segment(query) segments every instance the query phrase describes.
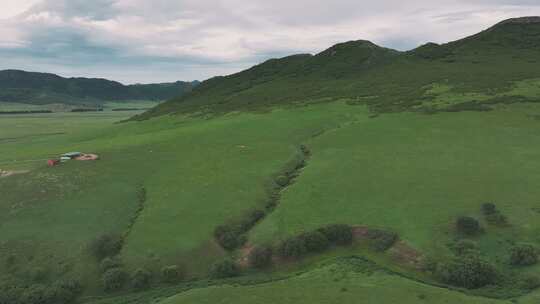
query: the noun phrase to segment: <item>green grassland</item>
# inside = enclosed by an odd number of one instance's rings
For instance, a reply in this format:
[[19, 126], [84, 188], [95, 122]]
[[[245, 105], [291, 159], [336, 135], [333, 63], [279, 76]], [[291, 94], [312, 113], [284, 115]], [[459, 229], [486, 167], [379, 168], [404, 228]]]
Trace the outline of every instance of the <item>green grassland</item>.
[[[540, 108], [538, 104], [524, 103], [501, 106], [490, 112], [441, 113], [434, 115], [399, 113], [374, 117], [362, 106], [332, 103], [300, 107], [275, 109], [265, 113], [234, 113], [217, 117], [166, 116], [144, 122], [112, 124], [126, 117], [121, 113], [44, 114], [2, 118], [2, 138], [15, 138], [2, 143], [2, 161], [12, 169], [32, 169], [31, 173], [0, 179], [2, 221], [0, 254], [4, 259], [11, 254], [17, 256], [17, 268], [6, 273], [24, 280], [33, 268], [44, 267], [50, 280], [73, 276], [82, 278], [88, 295], [101, 294], [97, 261], [88, 255], [86, 248], [89, 241], [103, 233], [117, 232], [127, 236], [120, 256], [128, 271], [143, 266], [156, 272], [164, 265], [180, 264], [192, 278], [205, 277], [210, 264], [228, 254], [212, 241], [213, 228], [265, 203], [267, 184], [295, 154], [299, 144], [307, 144], [313, 155], [295, 183], [284, 191], [279, 207], [249, 233], [249, 242], [257, 244], [277, 241], [293, 234], [337, 222], [384, 228], [398, 232], [401, 238], [422, 252], [438, 258], [450, 255], [447, 244], [456, 238], [451, 224], [457, 215], [471, 215], [481, 219], [480, 204], [492, 200], [508, 218], [511, 227], [495, 228], [481, 221], [486, 231], [475, 239], [492, 261], [507, 259], [510, 241], [538, 243], [539, 217], [536, 184], [540, 178], [537, 150]], [[347, 285], [348, 293], [339, 294], [345, 300], [356, 293], [352, 285], [372, 284], [379, 287], [365, 297], [409, 297], [413, 303], [417, 293], [437, 294], [439, 289], [411, 282], [407, 279], [382, 274], [371, 277], [356, 274]], [[168, 300], [180, 303], [244, 292], [265, 298], [280, 289], [297, 284], [324, 284], [324, 276], [317, 272], [292, 279], [289, 286], [286, 281], [241, 288], [215, 287], [190, 292]], [[98, 153], [103, 159], [90, 163], [71, 162], [55, 168], [46, 168], [44, 161], [24, 163], [29, 160], [51, 157], [69, 150]], [[383, 282], [402, 285], [408, 290], [389, 294]], [[144, 208], [140, 212], [137, 194], [142, 187], [148, 192]], [[16, 120], [23, 128], [6, 128]], [[458, 292], [449, 292], [448, 297], [465, 297]], [[533, 273], [540, 270], [534, 267], [526, 270]], [[298, 297], [291, 288], [291, 300]], [[43, 136], [42, 132], [63, 134]]]

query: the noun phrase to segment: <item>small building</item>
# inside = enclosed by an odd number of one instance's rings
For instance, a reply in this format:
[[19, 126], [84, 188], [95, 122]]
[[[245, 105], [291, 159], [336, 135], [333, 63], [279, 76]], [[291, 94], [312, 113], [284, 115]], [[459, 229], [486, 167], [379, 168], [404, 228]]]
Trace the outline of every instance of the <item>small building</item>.
[[82, 156], [82, 153], [80, 152], [68, 152], [70, 153], [66, 153], [62, 155], [61, 154], [61, 159], [64, 160], [64, 158], [68, 159], [72, 159]]

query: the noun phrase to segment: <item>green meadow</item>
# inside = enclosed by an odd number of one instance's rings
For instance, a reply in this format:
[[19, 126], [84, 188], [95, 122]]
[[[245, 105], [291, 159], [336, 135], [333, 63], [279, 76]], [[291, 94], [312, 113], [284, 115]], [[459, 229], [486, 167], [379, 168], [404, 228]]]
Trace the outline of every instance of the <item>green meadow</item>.
[[[129, 113], [60, 113], [0, 117], [1, 169], [32, 171], [0, 180], [1, 239], [0, 256], [5, 260], [14, 255], [14, 265], [0, 264], [4, 278], [32, 280], [32, 272], [38, 269], [46, 274], [38, 283], [45, 284], [61, 278], [79, 278], [85, 287], [84, 298], [103, 294], [100, 279], [99, 262], [88, 253], [88, 243], [104, 233], [117, 233], [126, 237], [119, 257], [128, 273], [143, 266], [157, 277], [161, 268], [168, 265], [180, 265], [189, 280], [206, 278], [211, 264], [229, 255], [213, 241], [214, 228], [265, 204], [268, 184], [294, 156], [300, 144], [309, 147], [312, 155], [294, 183], [284, 190], [278, 206], [249, 232], [248, 242], [252, 244], [274, 243], [292, 235], [333, 223], [362, 225], [395, 231], [403, 241], [427, 256], [442, 260], [451, 255], [449, 244], [457, 238], [452, 224], [457, 216], [468, 215], [479, 219], [485, 232], [474, 237], [482, 253], [508, 273], [515, 271], [505, 263], [512, 243], [539, 243], [540, 218], [537, 185], [540, 181], [539, 140], [536, 135], [540, 130], [540, 104], [526, 103], [498, 106], [494, 111], [427, 114], [399, 113], [374, 116], [363, 106], [354, 106], [339, 102], [298, 107], [285, 107], [259, 113], [233, 113], [215, 116], [166, 116], [142, 122], [116, 123], [128, 117]], [[337, 302], [363, 298], [367, 302], [381, 297], [387, 301], [403, 298], [404, 303], [416, 303], [421, 298], [431, 303], [494, 303], [498, 302], [409, 280], [418, 275], [393, 264], [392, 260], [367, 254], [387, 269], [397, 269], [408, 277], [382, 272], [371, 274], [348, 272], [343, 265], [309, 269], [302, 275], [239, 287], [217, 284], [188, 291], [167, 299], [163, 303], [229, 302], [234, 298], [240, 301], [274, 302], [282, 294], [290, 302], [309, 299], [300, 290], [313, 285], [312, 299], [327, 298]], [[100, 154], [101, 160], [94, 162], [71, 161], [49, 169], [44, 160], [72, 150]], [[508, 219], [509, 227], [494, 227], [483, 219], [479, 206], [492, 201]], [[352, 250], [343, 254], [365, 256], [365, 250]], [[531, 267], [518, 272], [536, 274], [540, 268]], [[137, 194], [145, 189], [146, 197], [142, 207]], [[509, 290], [503, 297], [520, 295]], [[333, 275], [345, 278], [335, 282]]]

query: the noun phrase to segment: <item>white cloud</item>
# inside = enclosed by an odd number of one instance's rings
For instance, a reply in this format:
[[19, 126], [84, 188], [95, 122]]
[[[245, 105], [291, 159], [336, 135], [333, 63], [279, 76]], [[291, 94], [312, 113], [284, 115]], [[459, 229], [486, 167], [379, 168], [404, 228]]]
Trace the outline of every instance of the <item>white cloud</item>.
[[442, 0], [438, 1], [420, 0], [399, 1], [393, 0], [366, 1], [344, 0], [325, 1], [319, 0], [152, 0], [62, 0], [22, 1], [0, 0], [10, 13], [4, 13], [4, 19], [0, 21], [0, 52], [7, 52], [0, 68], [12, 68], [23, 67], [30, 70], [48, 68], [50, 72], [65, 71], [87, 75], [102, 71], [101, 76], [132, 82], [137, 80], [144, 81], [206, 78], [214, 75], [233, 72], [247, 67], [271, 56], [281, 56], [302, 52], [316, 53], [341, 41], [361, 39], [371, 40], [384, 46], [405, 50], [429, 41], [442, 43], [476, 33], [505, 18], [527, 15], [540, 15], [540, 3], [530, 0]]

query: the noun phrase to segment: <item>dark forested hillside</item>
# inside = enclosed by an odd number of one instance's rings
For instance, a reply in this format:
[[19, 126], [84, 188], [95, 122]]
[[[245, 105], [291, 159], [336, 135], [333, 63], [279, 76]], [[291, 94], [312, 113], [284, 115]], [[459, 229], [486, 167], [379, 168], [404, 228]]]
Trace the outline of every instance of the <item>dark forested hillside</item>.
[[198, 82], [183, 82], [179, 81], [173, 83], [151, 84], [124, 85], [118, 82], [102, 79], [78, 78], [64, 78], [54, 74], [29, 72], [17, 70], [5, 70], [0, 72], [0, 101], [34, 104], [62, 103], [71, 104], [100, 104], [106, 101], [145, 100], [164, 100], [179, 96], [191, 90]]

